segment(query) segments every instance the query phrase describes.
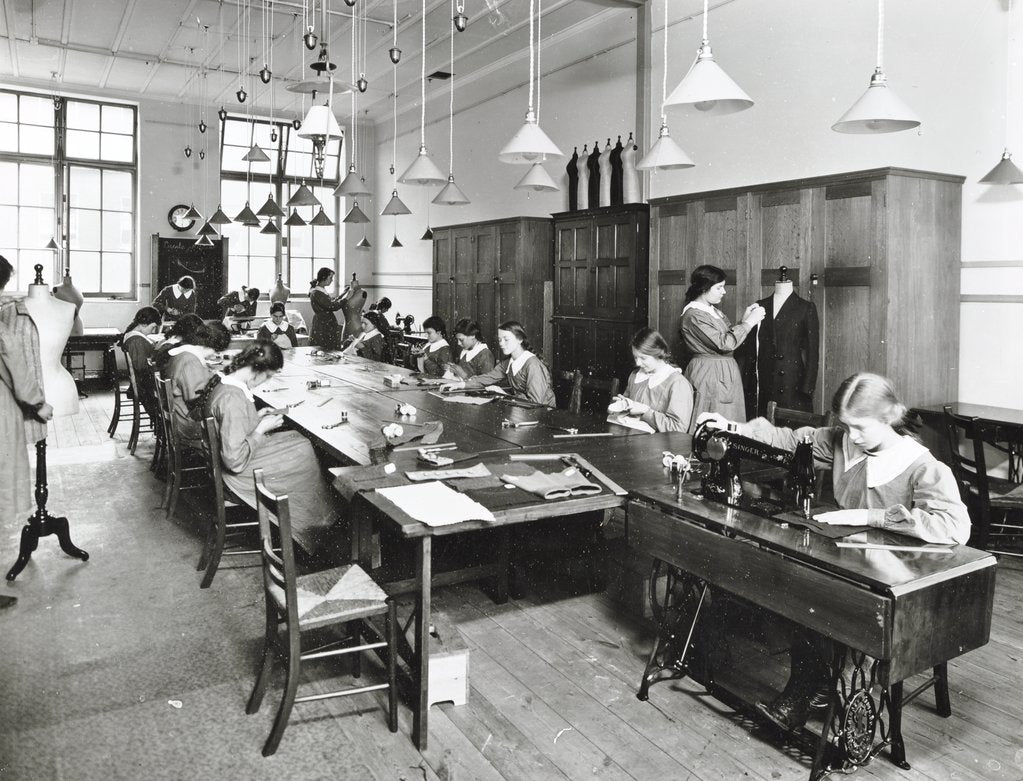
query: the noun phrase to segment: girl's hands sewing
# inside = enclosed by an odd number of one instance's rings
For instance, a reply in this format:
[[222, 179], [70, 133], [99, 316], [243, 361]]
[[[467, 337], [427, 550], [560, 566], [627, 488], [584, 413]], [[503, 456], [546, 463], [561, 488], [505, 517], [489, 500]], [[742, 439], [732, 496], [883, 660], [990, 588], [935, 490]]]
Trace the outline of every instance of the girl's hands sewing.
[[284, 421], [283, 417], [278, 414], [269, 414], [260, 418], [255, 431], [260, 434], [265, 434], [282, 426]]
[[613, 400], [608, 409], [608, 413], [624, 413], [633, 416], [640, 416], [649, 411], [650, 407], [647, 405], [629, 398], [619, 393]]
[[453, 382], [443, 384], [439, 387], [442, 392], [447, 391], [459, 390], [465, 388], [466, 384], [463, 380], [458, 380]]
[[711, 428], [725, 430], [731, 422], [718, 413], [712, 412], [702, 412], [697, 418], [697, 425], [705, 423]]

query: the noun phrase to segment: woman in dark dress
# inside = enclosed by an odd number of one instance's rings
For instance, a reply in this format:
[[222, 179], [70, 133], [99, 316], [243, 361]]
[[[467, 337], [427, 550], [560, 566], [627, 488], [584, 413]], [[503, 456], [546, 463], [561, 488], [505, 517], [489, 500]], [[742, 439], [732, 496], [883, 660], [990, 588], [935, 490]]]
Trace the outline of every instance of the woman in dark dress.
[[131, 365], [137, 385], [139, 400], [152, 421], [156, 421], [159, 413], [153, 369], [149, 362], [155, 349], [150, 337], [159, 331], [162, 318], [160, 312], [153, 307], [146, 306], [139, 309], [121, 337], [120, 345]]
[[339, 350], [342, 344], [342, 329], [334, 313], [342, 308], [343, 296], [331, 297], [327, 290], [333, 283], [336, 272], [326, 267], [322, 267], [318, 270], [316, 279], [311, 283], [310, 302], [314, 314], [309, 343], [324, 350]]

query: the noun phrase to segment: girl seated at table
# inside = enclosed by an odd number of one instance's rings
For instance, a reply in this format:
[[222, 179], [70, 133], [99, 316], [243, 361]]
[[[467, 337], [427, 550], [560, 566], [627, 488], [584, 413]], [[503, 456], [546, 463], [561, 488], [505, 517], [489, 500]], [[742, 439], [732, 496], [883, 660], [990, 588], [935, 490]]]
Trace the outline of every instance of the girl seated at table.
[[198, 315], [190, 313], [182, 316], [173, 323], [162, 342], [156, 345], [153, 352], [152, 358], [156, 371], [162, 371], [169, 359], [169, 350], [178, 346], [199, 327], [203, 325], [204, 321]]
[[153, 369], [149, 361], [155, 349], [150, 337], [159, 331], [162, 319], [160, 312], [155, 307], [147, 306], [139, 309], [121, 337], [120, 345], [131, 365], [136, 382], [139, 401], [152, 421], [158, 420], [159, 411]]
[[420, 371], [428, 377], [443, 377], [448, 365], [454, 361], [451, 349], [446, 339], [446, 325], [443, 319], [438, 316], [434, 315], [424, 320], [423, 327], [428, 342], [417, 352]]
[[297, 334], [294, 327], [286, 318], [286, 311], [284, 303], [278, 302], [271, 305], [270, 312], [270, 318], [258, 330], [256, 337], [257, 341], [272, 342], [282, 349], [294, 348], [298, 345]]
[[201, 324], [177, 346], [170, 349], [168, 353], [169, 358], [162, 372], [163, 379], [171, 382], [171, 405], [178, 441], [187, 446], [197, 447], [201, 439], [201, 424], [190, 412], [210, 377], [210, 370], [206, 362], [216, 353], [225, 350], [230, 344], [230, 334], [220, 322], [210, 324]]
[[[970, 534], [970, 518], [950, 468], [939, 461], [906, 429], [906, 407], [898, 398], [890, 380], [877, 374], [859, 373], [844, 380], [833, 397], [832, 408], [840, 424], [836, 426], [795, 430], [774, 427], [761, 417], [747, 423], [731, 423], [715, 412], [698, 415], [697, 424], [707, 422], [713, 427], [724, 428], [779, 448], [793, 449], [807, 436], [811, 437], [815, 464], [831, 468], [834, 498], [841, 510], [813, 516], [818, 522], [878, 528], [933, 543], [966, 544]], [[791, 675], [782, 693], [770, 703], [757, 704], [762, 713], [785, 729], [794, 729], [804, 724], [812, 707], [827, 705], [827, 697], [822, 694], [829, 681], [827, 642], [803, 628], [791, 624]]]
[[637, 368], [631, 374], [624, 394], [616, 397], [608, 408], [609, 413], [626, 415], [638, 418], [658, 432], [686, 432], [689, 428], [692, 416], [694, 399], [692, 387], [679, 368], [670, 363], [670, 349], [660, 333], [652, 328], [643, 328], [634, 335], [631, 344], [633, 357]]
[[283, 368], [283, 356], [279, 347], [271, 342], [257, 342], [242, 350], [222, 372], [207, 379], [196, 407], [203, 417], [213, 417], [217, 422], [221, 443], [220, 456], [223, 467], [223, 480], [232, 492], [252, 507], [257, 506], [252, 471], [263, 468], [269, 490], [279, 494], [289, 494], [293, 538], [308, 553], [322, 551], [338, 516], [329, 484], [308, 439], [298, 431], [277, 431], [283, 423], [283, 416], [268, 408], [257, 412], [252, 391]]
[[230, 292], [218, 299], [217, 304], [221, 309], [226, 326], [231, 319], [253, 318], [256, 316], [258, 300], [261, 294], [259, 289], [242, 286], [240, 290]]
[[384, 335], [379, 327], [379, 317], [377, 313], [372, 311], [368, 311], [361, 314], [361, 322], [362, 330], [360, 334], [352, 339], [350, 344], [341, 352], [346, 355], [354, 355], [376, 361], [382, 361], [385, 345]]
[[528, 337], [522, 325], [516, 321], [506, 321], [498, 327], [498, 346], [504, 358], [487, 373], [443, 385], [442, 390], [484, 388], [501, 391], [506, 389], [515, 395], [523, 397], [532, 402], [550, 407], [556, 407], [550, 371], [544, 362], [530, 351]]
[[480, 328], [477, 322], [464, 318], [457, 323], [454, 330], [455, 338], [460, 348], [458, 361], [453, 371], [461, 379], [466, 379], [473, 376], [485, 374], [493, 369], [496, 362], [492, 352], [485, 342], [480, 340]]

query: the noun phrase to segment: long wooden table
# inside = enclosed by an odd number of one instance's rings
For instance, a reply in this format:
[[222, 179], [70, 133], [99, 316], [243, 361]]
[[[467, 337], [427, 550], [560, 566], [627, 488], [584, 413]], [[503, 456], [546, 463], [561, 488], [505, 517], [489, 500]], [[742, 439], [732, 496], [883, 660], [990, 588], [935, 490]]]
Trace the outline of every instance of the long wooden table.
[[[963, 402], [950, 402], [951, 411], [955, 414], [966, 417], [975, 418], [988, 429], [991, 444], [1004, 452], [1008, 455], [1008, 477], [1014, 482], [1023, 482], [1023, 409], [1007, 408]], [[947, 452], [948, 444], [944, 431], [943, 412], [944, 405], [932, 405], [913, 408], [911, 412], [918, 414], [928, 426], [938, 435], [935, 440], [924, 444], [937, 445], [938, 451], [944, 453], [946, 462], [950, 462], [951, 454]]]

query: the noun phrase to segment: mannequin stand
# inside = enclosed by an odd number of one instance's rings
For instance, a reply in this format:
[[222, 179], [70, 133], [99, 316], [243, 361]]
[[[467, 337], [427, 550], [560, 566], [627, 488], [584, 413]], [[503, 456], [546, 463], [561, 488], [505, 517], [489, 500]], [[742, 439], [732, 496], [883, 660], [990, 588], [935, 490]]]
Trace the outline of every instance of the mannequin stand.
[[13, 581], [27, 565], [41, 538], [52, 534], [56, 535], [61, 549], [68, 555], [85, 561], [89, 560], [89, 554], [75, 546], [70, 539], [68, 518], [51, 516], [46, 509], [48, 490], [46, 467], [46, 439], [41, 439], [36, 444], [36, 481], [35, 494], [37, 509], [23, 528], [18, 559], [6, 575], [7, 581]]

